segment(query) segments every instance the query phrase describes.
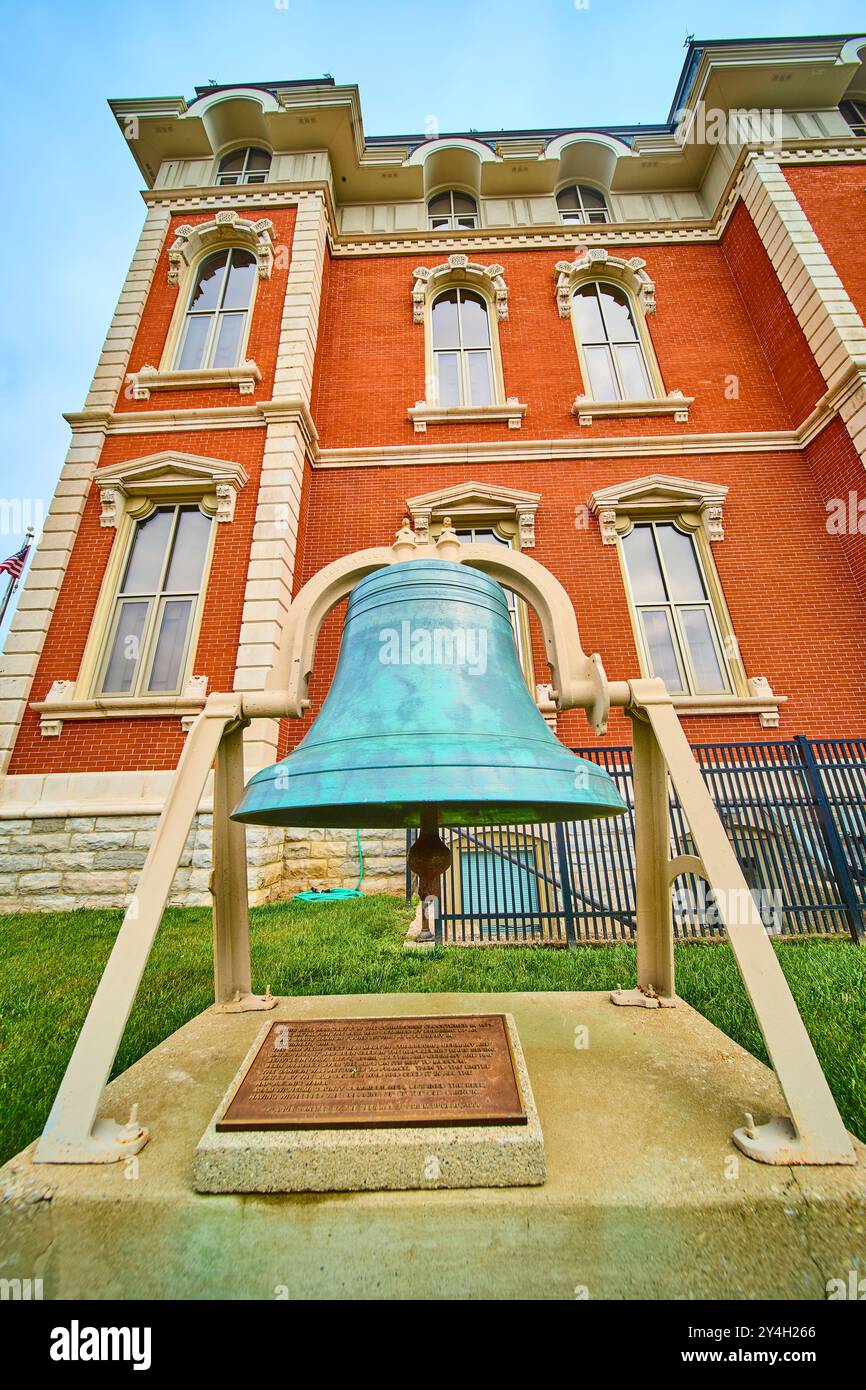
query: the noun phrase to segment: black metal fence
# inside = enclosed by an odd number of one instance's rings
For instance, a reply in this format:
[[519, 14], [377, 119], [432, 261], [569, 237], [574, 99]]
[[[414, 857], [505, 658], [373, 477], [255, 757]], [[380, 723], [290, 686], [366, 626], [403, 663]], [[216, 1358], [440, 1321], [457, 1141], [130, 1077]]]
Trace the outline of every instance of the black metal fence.
[[[866, 928], [866, 739], [811, 740], [802, 736], [786, 741], [696, 745], [693, 750], [767, 930], [778, 936], [845, 935], [862, 942]], [[602, 766], [615, 782], [629, 809], [626, 816], [562, 824], [445, 830], [442, 834], [452, 851], [452, 866], [443, 878], [437, 938], [442, 944], [505, 945], [536, 943], [567, 946], [596, 941], [632, 940], [635, 930], [634, 800], [631, 748], [620, 746], [572, 750]], [[674, 931], [679, 940], [723, 936], [714, 895], [703, 879], [685, 874], [673, 886]], [[685, 814], [670, 790], [671, 855], [696, 854]]]

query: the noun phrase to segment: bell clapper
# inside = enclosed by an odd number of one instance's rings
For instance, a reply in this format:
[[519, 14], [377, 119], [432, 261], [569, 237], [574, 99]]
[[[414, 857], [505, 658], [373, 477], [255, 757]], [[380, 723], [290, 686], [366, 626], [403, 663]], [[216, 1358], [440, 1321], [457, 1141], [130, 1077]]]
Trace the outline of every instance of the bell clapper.
[[422, 911], [423, 929], [416, 939], [420, 943], [430, 943], [435, 941], [435, 919], [438, 912], [439, 885], [442, 874], [450, 867], [452, 859], [451, 851], [444, 843], [438, 833], [439, 815], [437, 807], [424, 807], [421, 812], [421, 833], [409, 850], [408, 863], [410, 868], [418, 877]]

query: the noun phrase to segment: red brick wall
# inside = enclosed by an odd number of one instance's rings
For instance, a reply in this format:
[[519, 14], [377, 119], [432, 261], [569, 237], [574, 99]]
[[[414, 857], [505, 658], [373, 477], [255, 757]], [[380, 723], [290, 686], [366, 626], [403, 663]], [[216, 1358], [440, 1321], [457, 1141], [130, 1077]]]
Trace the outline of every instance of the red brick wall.
[[787, 408], [789, 425], [797, 426], [807, 417], [825, 391], [825, 382], [746, 207], [740, 202], [726, 229], [722, 244], [725, 257], [778, 389]]
[[785, 168], [786, 178], [835, 268], [861, 317], [866, 321], [866, 257], [864, 253], [864, 230], [866, 226], [866, 163], [851, 165], [813, 165]]
[[[827, 527], [845, 557], [862, 597], [866, 602], [866, 481], [862, 462], [843, 422], [837, 418], [808, 447], [807, 456], [812, 469], [817, 491], [825, 507]], [[845, 529], [836, 529], [840, 510], [836, 504], [844, 502]]]
[[[755, 716], [688, 717], [683, 723], [692, 742], [808, 734], [866, 733], [866, 615], [842, 547], [826, 532], [826, 510], [805, 457], [789, 453], [676, 459], [676, 474], [730, 486], [725, 512], [725, 540], [712, 548], [748, 674], [767, 676], [776, 693], [789, 696], [778, 735], [763, 730]], [[533, 557], [553, 571], [565, 586], [575, 606], [584, 650], [599, 651], [610, 679], [634, 678], [640, 672], [616, 549], [602, 545], [597, 521], [580, 530], [575, 525], [575, 509], [584, 505], [594, 488], [639, 476], [655, 466], [647, 460], [497, 465], [483, 468], [485, 482], [542, 492]], [[406, 496], [466, 481], [477, 471], [471, 466], [313, 470], [298, 585], [335, 557], [352, 550], [388, 542], [404, 514]], [[313, 714], [285, 731], [285, 745], [295, 742], [314, 716], [329, 685], [338, 648], [342, 615], [339, 609], [325, 623], [311, 687]], [[560, 718], [559, 731], [565, 741], [583, 745], [594, 741], [583, 714], [570, 712]], [[611, 740], [629, 741], [629, 721], [618, 711], [611, 717]], [[539, 641], [534, 648], [536, 680], [548, 679]]]
[[[258, 399], [268, 400], [271, 396], [296, 212], [295, 207], [279, 208], [266, 205], [259, 209], [244, 207], [242, 217], [250, 222], [267, 215], [274, 223], [275, 258], [270, 278], [257, 281], [246, 357], [256, 362], [263, 376], [252, 396], [240, 396], [237, 387], [208, 390], [162, 391], [152, 394], [149, 401], [133, 400], [128, 384], [120, 392], [116, 407], [119, 412], [163, 409], [210, 408], [249, 404]], [[179, 294], [189, 295], [189, 285], [179, 287], [168, 284], [168, 252], [174, 241], [176, 227], [183, 224], [194, 225], [213, 220], [213, 212], [173, 216], [157, 265], [152, 285], [130, 357], [128, 371], [138, 371], [145, 365], [159, 366]]]
[[[104, 466], [168, 449], [241, 462], [250, 478], [238, 495], [234, 519], [230, 524], [216, 523], [215, 543], [193, 671], [208, 676], [210, 690], [228, 690], [232, 688], [265, 433], [263, 428], [108, 437], [99, 465]], [[179, 718], [66, 722], [59, 738], [42, 738], [37, 714], [28, 709], [21, 725], [9, 773], [171, 768], [176, 764], [184, 739]], [[74, 549], [69, 562], [32, 689], [31, 701], [43, 700], [54, 680], [76, 679], [116, 530], [101, 527], [98, 488], [92, 487]]]
[[[557, 250], [477, 254], [480, 263], [502, 262], [509, 293], [509, 319], [499, 325], [505, 391], [529, 405], [521, 435], [533, 438], [576, 438], [789, 428], [790, 416], [723, 249], [714, 245], [629, 246], [626, 254], [642, 256], [657, 287], [657, 312], [646, 319], [666, 388], [696, 397], [688, 425], [675, 425], [671, 417], [607, 420], [582, 428], [570, 410], [575, 398], [584, 391], [571, 321], [559, 318], [554, 297], [554, 264], [563, 257]], [[406, 410], [425, 395], [424, 326], [412, 323], [412, 271], [421, 259], [437, 265], [441, 255], [333, 259], [322, 307], [312, 406], [323, 447], [516, 440], [504, 424], [432, 426], [425, 435], [416, 435]], [[726, 400], [726, 378], [734, 373], [740, 379], [740, 399]]]

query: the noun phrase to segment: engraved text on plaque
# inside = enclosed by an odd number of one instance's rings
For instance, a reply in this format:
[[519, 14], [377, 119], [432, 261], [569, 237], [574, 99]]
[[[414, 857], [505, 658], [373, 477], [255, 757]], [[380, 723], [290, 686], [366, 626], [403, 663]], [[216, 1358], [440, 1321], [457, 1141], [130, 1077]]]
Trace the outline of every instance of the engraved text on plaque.
[[527, 1119], [514, 1066], [505, 1017], [499, 1014], [477, 1015], [349, 1018], [294, 1020], [273, 1023], [216, 1125], [217, 1130], [248, 1130], [350, 1127], [390, 1127], [525, 1123]]

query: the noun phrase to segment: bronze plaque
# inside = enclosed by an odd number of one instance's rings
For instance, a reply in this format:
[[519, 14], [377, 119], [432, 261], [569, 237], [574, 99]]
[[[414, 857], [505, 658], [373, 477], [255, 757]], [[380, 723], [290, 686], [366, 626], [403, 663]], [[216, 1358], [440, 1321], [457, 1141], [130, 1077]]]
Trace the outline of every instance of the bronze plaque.
[[527, 1123], [527, 1118], [515, 1069], [504, 1014], [478, 1015], [345, 1018], [274, 1021], [216, 1124], [216, 1130], [266, 1130], [365, 1127], [409, 1127]]

